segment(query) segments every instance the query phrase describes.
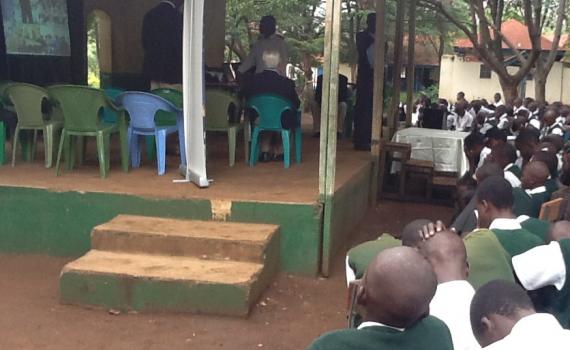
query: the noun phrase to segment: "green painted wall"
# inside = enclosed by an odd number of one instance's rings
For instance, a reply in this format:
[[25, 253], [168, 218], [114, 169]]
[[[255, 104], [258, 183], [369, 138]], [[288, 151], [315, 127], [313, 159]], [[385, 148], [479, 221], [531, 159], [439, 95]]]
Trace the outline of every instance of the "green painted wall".
[[[110, 220], [118, 214], [128, 214], [203, 220], [212, 220], [212, 210], [210, 201], [197, 199], [183, 200], [150, 199], [127, 195], [100, 193], [56, 192], [40, 189], [5, 187], [0, 188], [0, 252], [44, 254], [56, 256], [79, 256], [90, 250], [90, 233], [93, 227]], [[268, 223], [281, 225], [281, 269], [287, 272], [298, 274], [316, 276], [319, 270], [320, 254], [320, 235], [321, 213], [318, 204], [304, 205], [252, 202], [233, 202], [230, 220], [234, 221]]]
[[370, 181], [372, 169], [370, 165], [357, 175], [350, 180], [347, 184], [340, 189], [336, 191], [332, 200], [332, 222], [330, 226], [330, 232], [324, 232], [323, 241], [323, 250], [322, 271], [326, 276], [330, 270], [331, 261], [340, 248], [347, 242], [348, 236], [363, 218], [367, 211], [370, 205]]

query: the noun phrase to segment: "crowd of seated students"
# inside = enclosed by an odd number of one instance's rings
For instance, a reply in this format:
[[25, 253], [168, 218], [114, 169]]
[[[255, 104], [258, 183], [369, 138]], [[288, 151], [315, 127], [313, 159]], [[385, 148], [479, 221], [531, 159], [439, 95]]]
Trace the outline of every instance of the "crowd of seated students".
[[[499, 128], [500, 116], [496, 118], [498, 123], [489, 127], [484, 134], [475, 126], [465, 141], [465, 152], [470, 162], [470, 170], [457, 183], [456, 213], [447, 228], [441, 221], [433, 223], [425, 219], [413, 220], [398, 233], [382, 235], [378, 240], [366, 242], [350, 249], [346, 258], [347, 283], [361, 280], [356, 299], [363, 321], [358, 328], [333, 332], [322, 336], [311, 345], [310, 349], [481, 349], [569, 349], [570, 341], [570, 280], [567, 276], [570, 261], [570, 142], [564, 144], [565, 125], [560, 134], [553, 125], [564, 125], [559, 119], [568, 115], [563, 106], [541, 107], [529, 100], [517, 100], [514, 107], [527, 109], [529, 116], [536, 115], [536, 119], [520, 121], [513, 132], [513, 119], [508, 118], [506, 128]], [[560, 221], [552, 223], [538, 218], [542, 204], [555, 198], [563, 198]], [[495, 97], [496, 110], [510, 109]]]

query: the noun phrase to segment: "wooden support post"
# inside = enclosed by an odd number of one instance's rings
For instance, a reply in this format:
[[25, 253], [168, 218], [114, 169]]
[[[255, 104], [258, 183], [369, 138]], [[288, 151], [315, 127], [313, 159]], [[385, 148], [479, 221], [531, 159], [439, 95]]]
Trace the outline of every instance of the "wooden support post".
[[332, 243], [332, 206], [335, 188], [337, 134], [338, 92], [338, 76], [341, 16], [341, 0], [328, 0], [326, 4], [325, 33], [324, 67], [321, 118], [321, 131], [319, 177], [319, 189], [321, 201], [324, 207], [322, 249], [322, 276], [329, 276], [330, 270], [330, 260], [335, 252]]
[[378, 179], [380, 172], [384, 170], [380, 168], [380, 142], [382, 137], [384, 106], [384, 86], [385, 64], [385, 55], [386, 47], [385, 42], [386, 4], [386, 0], [376, 0], [376, 21], [375, 40], [374, 83], [373, 106], [373, 112], [371, 146], [371, 154], [373, 161], [373, 170], [370, 197], [371, 203], [375, 205], [377, 200], [378, 188]]
[[407, 68], [406, 74], [407, 90], [406, 127], [410, 127], [412, 124], [412, 117], [414, 101], [415, 72], [415, 59], [416, 13], [417, 0], [409, 0], [409, 14], [408, 45]]
[[394, 41], [395, 45], [394, 49], [393, 66], [393, 94], [388, 117], [389, 135], [385, 135], [386, 139], [391, 139], [391, 138], [397, 129], [399, 121], [398, 118], [398, 109], [400, 100], [401, 84], [403, 37], [403, 29], [406, 6], [406, 0], [399, 0], [397, 3], [397, 9], [395, 23], [395, 37]]

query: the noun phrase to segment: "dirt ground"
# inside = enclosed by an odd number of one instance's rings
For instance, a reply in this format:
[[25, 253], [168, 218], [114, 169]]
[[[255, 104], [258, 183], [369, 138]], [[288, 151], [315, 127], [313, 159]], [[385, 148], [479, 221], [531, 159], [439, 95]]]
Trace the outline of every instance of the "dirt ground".
[[[270, 289], [263, 296], [263, 301], [256, 306], [248, 319], [176, 314], [128, 314], [112, 315], [106, 310], [92, 310], [80, 307], [58, 304], [58, 279], [60, 270], [70, 259], [36, 256], [0, 255], [0, 349], [197, 349], [202, 350], [225, 349], [304, 349], [314, 338], [327, 331], [345, 327], [344, 313], [346, 300], [344, 278], [344, 251], [337, 255], [331, 278], [302, 278], [281, 274]], [[370, 210], [361, 226], [355, 230], [348, 246], [376, 237], [383, 232], [397, 232], [410, 220], [421, 217], [450, 220], [452, 208], [419, 204], [384, 202], [376, 208]]]

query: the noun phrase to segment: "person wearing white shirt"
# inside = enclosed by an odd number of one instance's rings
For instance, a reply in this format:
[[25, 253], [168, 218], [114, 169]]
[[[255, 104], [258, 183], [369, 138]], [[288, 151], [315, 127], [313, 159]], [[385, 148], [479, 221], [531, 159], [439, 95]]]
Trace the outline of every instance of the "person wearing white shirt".
[[454, 129], [457, 131], [469, 131], [473, 124], [474, 116], [470, 113], [466, 111], [466, 104], [460, 101], [455, 108], [455, 112], [448, 116], [448, 129]]
[[471, 329], [469, 314], [471, 301], [475, 293], [474, 289], [467, 280], [469, 269], [465, 244], [461, 238], [454, 232], [445, 230], [429, 237], [426, 241], [419, 244], [419, 250], [431, 264], [438, 279], [438, 284], [435, 295], [430, 304], [430, 314], [442, 320], [449, 327], [455, 350], [461, 350], [480, 349]]
[[502, 100], [502, 95], [500, 93], [496, 93], [494, 96], [494, 102], [493, 104], [496, 108], [500, 106], [503, 106], [504, 104]]
[[533, 350], [540, 349], [557, 350], [568, 349], [570, 342], [570, 331], [563, 329], [554, 316], [544, 313], [537, 313], [530, 298], [522, 288], [512, 282], [496, 280], [481, 287], [476, 293], [472, 301], [470, 311], [472, 329], [478, 342], [484, 349], [495, 350]]

